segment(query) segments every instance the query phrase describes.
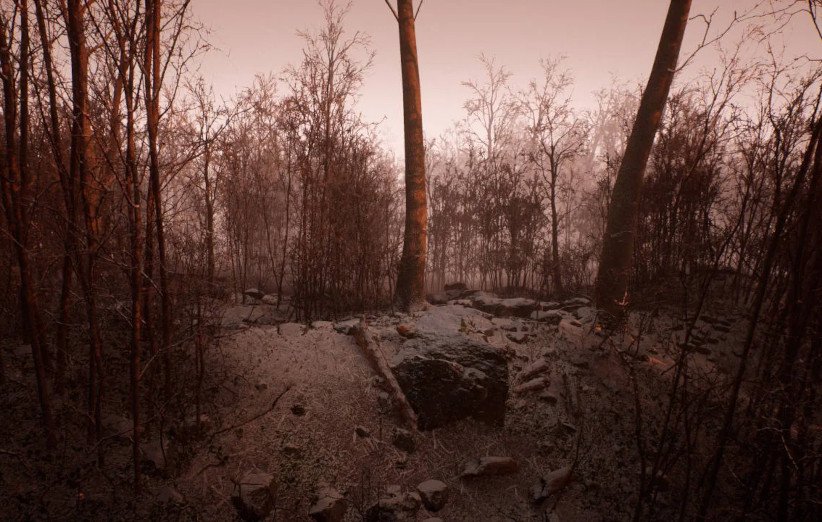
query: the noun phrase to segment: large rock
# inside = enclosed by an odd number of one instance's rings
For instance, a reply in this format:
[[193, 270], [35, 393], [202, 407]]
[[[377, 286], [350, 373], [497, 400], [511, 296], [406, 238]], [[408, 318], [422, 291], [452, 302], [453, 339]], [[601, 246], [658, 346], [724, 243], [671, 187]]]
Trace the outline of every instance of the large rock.
[[505, 407], [508, 394], [508, 370], [506, 358], [502, 352], [484, 342], [476, 341], [457, 333], [448, 335], [421, 333], [419, 337], [406, 341], [401, 351], [393, 358], [391, 365], [399, 383], [412, 407], [418, 415], [418, 427], [423, 430], [434, 429], [455, 420], [471, 417], [491, 425], [504, 425]]
[[459, 282], [447, 284], [444, 286], [444, 290], [447, 295], [449, 299], [459, 299], [468, 292], [467, 287], [465, 283]]
[[273, 475], [257, 470], [253, 470], [245, 474], [237, 484], [231, 499], [240, 517], [247, 521], [258, 521], [268, 516], [274, 507], [275, 495], [275, 484]]
[[444, 507], [448, 499], [449, 492], [448, 487], [444, 482], [437, 480], [427, 480], [417, 485], [417, 490], [421, 496], [422, 502], [426, 509], [431, 512], [438, 512]]
[[527, 318], [541, 306], [537, 301], [525, 298], [511, 298], [503, 299], [498, 297], [493, 294], [485, 292], [473, 292], [470, 297], [473, 306], [482, 311], [501, 317], [508, 317], [512, 316], [524, 318]]

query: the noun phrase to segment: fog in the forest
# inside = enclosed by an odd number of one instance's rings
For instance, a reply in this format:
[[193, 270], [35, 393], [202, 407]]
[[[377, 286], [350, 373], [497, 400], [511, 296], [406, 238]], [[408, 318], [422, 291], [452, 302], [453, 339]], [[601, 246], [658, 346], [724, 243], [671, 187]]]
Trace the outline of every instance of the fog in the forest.
[[244, 0], [1, 0], [0, 13], [0, 516], [4, 520], [270, 520], [361, 521], [819, 520], [822, 501], [822, 105], [822, 2], [818, 0], [649, 0], [572, 2], [464, 0]]

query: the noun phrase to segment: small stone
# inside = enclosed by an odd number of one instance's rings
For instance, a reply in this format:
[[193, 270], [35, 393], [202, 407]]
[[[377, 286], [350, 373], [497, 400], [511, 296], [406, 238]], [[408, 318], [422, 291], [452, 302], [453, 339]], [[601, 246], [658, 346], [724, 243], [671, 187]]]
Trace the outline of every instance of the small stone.
[[517, 461], [510, 457], [499, 457], [493, 456], [491, 457], [484, 457], [470, 462], [465, 466], [464, 470], [460, 476], [466, 478], [485, 476], [491, 476], [504, 475], [516, 473], [519, 469]]
[[447, 502], [449, 493], [447, 485], [443, 482], [438, 480], [427, 480], [417, 485], [417, 490], [421, 496], [422, 502], [426, 509], [431, 512], [436, 512], [441, 510]]
[[370, 432], [364, 427], [362, 426], [356, 426], [355, 428], [355, 432], [358, 437], [363, 438], [367, 438], [371, 436]]
[[276, 486], [272, 475], [258, 470], [254, 470], [245, 474], [236, 485], [231, 500], [241, 518], [247, 521], [256, 521], [267, 517], [273, 509]]
[[413, 453], [416, 448], [414, 438], [410, 431], [398, 428], [395, 428], [392, 435], [392, 444], [397, 448], [408, 453]]
[[281, 447], [281, 451], [284, 455], [293, 456], [299, 456], [302, 452], [301, 448], [295, 444], [287, 443]]
[[260, 381], [255, 385], [255, 389], [259, 391], [263, 391], [267, 389], [268, 387], [267, 383]]
[[416, 515], [421, 504], [421, 498], [419, 494], [415, 492], [402, 493], [400, 486], [388, 486], [386, 489], [386, 494], [382, 497], [366, 511], [364, 518], [365, 522], [388, 522], [408, 520], [416, 520]]
[[565, 488], [570, 483], [572, 476], [572, 471], [571, 467], [564, 467], [550, 473], [543, 478], [540, 478], [538, 483], [533, 487], [533, 501], [538, 503], [546, 499]]
[[416, 332], [413, 326], [405, 323], [397, 325], [396, 330], [399, 335], [405, 338], [412, 338], [416, 336]]
[[340, 493], [329, 487], [322, 487], [318, 493], [318, 499], [310, 508], [309, 515], [312, 519], [318, 522], [340, 522], [344, 519], [347, 509], [347, 505], [346, 501]]
[[527, 333], [523, 332], [510, 332], [506, 334], [508, 339], [515, 343], [520, 344], [525, 343], [529, 337]]
[[345, 335], [349, 335], [352, 333], [352, 329], [360, 323], [360, 319], [355, 318], [341, 321], [333, 325], [333, 329], [337, 332]]
[[295, 404], [290, 409], [292, 413], [296, 416], [304, 416], [306, 412], [305, 408], [301, 405], [297, 404]]
[[253, 299], [262, 299], [265, 295], [265, 293], [255, 288], [250, 288], [246, 290], [245, 289], [244, 295]]

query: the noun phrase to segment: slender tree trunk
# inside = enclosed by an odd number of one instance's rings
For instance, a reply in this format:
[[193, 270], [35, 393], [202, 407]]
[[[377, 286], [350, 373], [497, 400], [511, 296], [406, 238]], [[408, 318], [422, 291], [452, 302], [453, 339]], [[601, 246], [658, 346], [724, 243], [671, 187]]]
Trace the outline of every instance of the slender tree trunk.
[[165, 390], [166, 396], [170, 395], [171, 381], [170, 351], [171, 331], [171, 304], [167, 278], [165, 235], [163, 217], [163, 209], [159, 161], [158, 138], [160, 112], [159, 108], [161, 80], [160, 47], [161, 15], [162, 0], [145, 0], [146, 28], [146, 43], [144, 59], [145, 96], [146, 102], [150, 186], [154, 207], [155, 232], [157, 241], [158, 267], [160, 282], [161, 308], [161, 342], [160, 349], [164, 363]]
[[54, 378], [56, 388], [58, 392], [62, 391], [64, 377], [68, 359], [68, 325], [70, 313], [69, 301], [71, 292], [74, 266], [73, 258], [76, 248], [76, 210], [74, 180], [70, 178], [69, 173], [64, 162], [59, 116], [50, 39], [47, 32], [45, 16], [41, 0], [34, 0], [38, 31], [40, 39], [48, 91], [50, 128], [48, 134], [57, 172], [58, 172], [63, 195], [66, 214], [66, 225], [64, 243], [65, 249], [62, 272], [62, 286], [59, 307], [56, 337], [56, 364]]
[[597, 306], [613, 317], [620, 317], [627, 302], [628, 284], [632, 266], [638, 205], [645, 170], [675, 72], [692, 0], [671, 0], [652, 70], [637, 113], [615, 183], [609, 208], [606, 228], [595, 291]]
[[405, 175], [406, 211], [403, 249], [397, 281], [397, 300], [400, 308], [406, 310], [415, 310], [425, 307], [425, 274], [427, 251], [427, 204], [425, 164], [425, 150], [423, 135], [420, 82], [416, 42], [413, 0], [398, 0], [398, 11], [403, 91], [405, 141]]
[[559, 241], [558, 222], [558, 215], [556, 197], [556, 191], [557, 175], [556, 168], [552, 166], [552, 182], [550, 187], [551, 225], [552, 266], [552, 274], [554, 282], [555, 293], [561, 295], [564, 291], [561, 274], [561, 264], [559, 256], [559, 249], [558, 245]]
[[5, 153], [4, 172], [0, 173], [0, 192], [8, 226], [15, 247], [20, 275], [20, 296], [23, 330], [31, 345], [39, 400], [47, 446], [52, 447], [55, 442], [44, 353], [45, 345], [34, 283], [33, 268], [29, 253], [27, 200], [30, 196], [30, 182], [27, 167], [28, 115], [28, 5], [24, 0], [20, 2], [21, 45], [19, 78], [20, 84], [20, 109], [18, 130], [17, 94], [14, 78], [11, 50], [12, 35], [6, 33], [7, 21], [0, 13], [0, 75], [2, 79], [4, 103], [3, 116], [5, 127]]
[[[88, 98], [88, 51], [85, 32], [85, 3], [81, 0], [68, 0], [67, 11], [67, 31], [71, 58], [72, 80], [72, 103], [73, 109], [71, 146], [70, 177], [79, 180], [85, 227], [85, 241], [80, 281], [84, 293], [89, 331], [89, 388], [88, 399], [89, 439], [91, 443], [101, 438], [101, 405], [103, 393], [102, 354], [102, 344], [94, 286], [95, 280], [95, 262], [98, 245], [99, 223], [97, 212], [100, 198], [92, 176], [93, 159], [92, 136]], [[97, 459], [102, 462], [102, 446]]]

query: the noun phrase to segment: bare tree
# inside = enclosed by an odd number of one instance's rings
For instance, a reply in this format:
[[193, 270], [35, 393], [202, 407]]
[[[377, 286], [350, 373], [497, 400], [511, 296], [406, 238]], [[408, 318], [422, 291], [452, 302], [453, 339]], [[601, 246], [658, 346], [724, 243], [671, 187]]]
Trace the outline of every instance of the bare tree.
[[588, 129], [583, 119], [577, 117], [571, 106], [571, 89], [573, 85], [573, 79], [567, 70], [562, 69], [560, 58], [541, 61], [543, 77], [540, 81], [532, 79], [526, 92], [522, 94], [523, 109], [528, 118], [527, 129], [533, 142], [532, 149], [528, 154], [529, 160], [537, 169], [547, 185], [551, 219], [551, 245], [552, 275], [555, 292], [563, 294], [562, 270], [559, 249], [559, 224], [558, 197], [560, 178], [564, 171], [575, 158], [582, 157], [586, 149], [588, 138]]
[[595, 294], [597, 305], [613, 317], [620, 316], [628, 301], [628, 286], [633, 253], [636, 224], [637, 207], [645, 169], [659, 124], [675, 71], [691, 5], [691, 0], [671, 0], [655, 59], [622, 160], [613, 191], [609, 209], [606, 230], [597, 278]]
[[397, 0], [397, 10], [393, 11], [399, 25], [399, 32], [403, 93], [405, 148], [405, 187], [406, 197], [405, 228], [402, 255], [397, 279], [396, 298], [400, 308], [406, 310], [416, 310], [424, 307], [425, 279], [428, 245], [428, 217], [426, 185], [425, 158], [421, 102], [421, 91], [415, 27], [415, 21], [419, 8], [415, 12], [412, 0]]

